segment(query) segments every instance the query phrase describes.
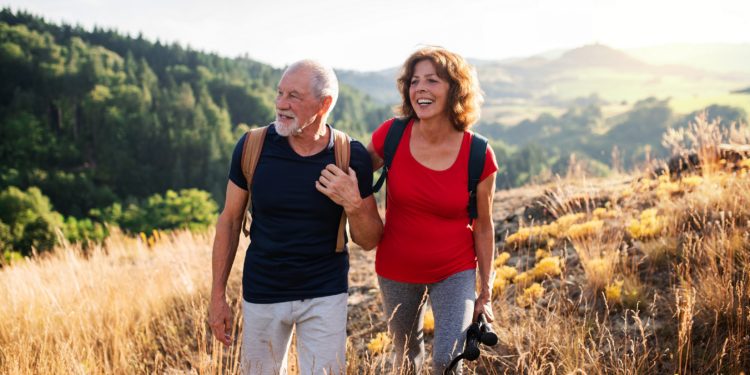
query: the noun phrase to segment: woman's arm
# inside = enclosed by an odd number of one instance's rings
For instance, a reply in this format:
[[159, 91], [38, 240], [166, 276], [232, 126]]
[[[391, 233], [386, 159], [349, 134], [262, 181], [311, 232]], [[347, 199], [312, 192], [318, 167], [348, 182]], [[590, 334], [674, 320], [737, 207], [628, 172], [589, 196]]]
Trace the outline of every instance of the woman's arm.
[[366, 147], [367, 150], [372, 160], [372, 163], [373, 171], [375, 171], [379, 169], [384, 165], [384, 161], [378, 154], [375, 150], [373, 145], [371, 141]]
[[479, 294], [475, 303], [473, 319], [474, 322], [480, 313], [484, 313], [488, 322], [492, 322], [494, 319], [491, 303], [492, 281], [492, 267], [495, 245], [494, 223], [492, 219], [492, 204], [494, 196], [496, 173], [493, 173], [478, 184], [477, 191], [477, 202], [478, 216], [473, 225], [473, 234], [479, 271], [480, 289]]

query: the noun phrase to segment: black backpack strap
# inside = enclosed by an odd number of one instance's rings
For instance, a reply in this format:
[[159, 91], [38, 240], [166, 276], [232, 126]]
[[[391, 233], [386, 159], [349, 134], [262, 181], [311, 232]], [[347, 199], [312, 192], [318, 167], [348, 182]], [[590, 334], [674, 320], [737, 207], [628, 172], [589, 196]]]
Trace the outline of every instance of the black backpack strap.
[[379, 178], [373, 187], [373, 192], [378, 192], [382, 187], [385, 181], [392, 162], [399, 144], [409, 120], [409, 118], [395, 118], [386, 135], [384, 146], [384, 161], [383, 170]]
[[468, 182], [469, 200], [468, 205], [469, 219], [470, 223], [478, 217], [477, 206], [477, 189], [484, 166], [488, 141], [486, 138], [476, 133], [473, 133], [471, 143], [469, 159], [469, 178]]

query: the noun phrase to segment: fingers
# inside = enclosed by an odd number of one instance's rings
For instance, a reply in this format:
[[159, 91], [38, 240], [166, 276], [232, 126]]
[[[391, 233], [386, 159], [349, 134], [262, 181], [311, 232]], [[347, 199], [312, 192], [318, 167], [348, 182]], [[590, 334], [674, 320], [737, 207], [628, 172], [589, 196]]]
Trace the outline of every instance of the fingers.
[[342, 175], [346, 175], [347, 173], [342, 170], [334, 164], [328, 164], [323, 171], [323, 172], [327, 172], [331, 174], [332, 175], [337, 175], [335, 176]]
[[231, 337], [230, 332], [231, 323], [227, 323], [227, 320], [216, 323], [211, 323], [210, 326], [214, 337], [223, 344], [228, 347], [231, 345]]
[[321, 183], [321, 180], [319, 180], [315, 182], [315, 186], [317, 190], [325, 195], [330, 197], [331, 193], [329, 188], [323, 183]]
[[209, 314], [209, 323], [213, 336], [224, 345], [228, 347], [232, 344], [231, 330], [232, 324], [232, 316], [228, 305], [224, 305], [220, 304], [216, 305], [212, 305]]

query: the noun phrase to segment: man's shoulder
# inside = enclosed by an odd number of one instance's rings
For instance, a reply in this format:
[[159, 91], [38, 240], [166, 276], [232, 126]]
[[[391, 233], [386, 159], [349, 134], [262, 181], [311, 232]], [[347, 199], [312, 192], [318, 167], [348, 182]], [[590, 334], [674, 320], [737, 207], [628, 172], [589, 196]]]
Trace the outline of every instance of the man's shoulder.
[[358, 158], [365, 157], [369, 159], [369, 154], [366, 149], [366, 148], [363, 143], [356, 139], [352, 138], [350, 144], [350, 146], [352, 158]]

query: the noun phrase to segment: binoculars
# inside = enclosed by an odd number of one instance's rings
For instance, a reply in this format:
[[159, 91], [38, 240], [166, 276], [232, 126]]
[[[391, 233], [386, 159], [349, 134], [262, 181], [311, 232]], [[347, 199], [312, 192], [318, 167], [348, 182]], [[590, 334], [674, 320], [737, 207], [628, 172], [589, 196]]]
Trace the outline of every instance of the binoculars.
[[493, 346], [497, 344], [498, 340], [497, 336], [492, 330], [491, 326], [486, 320], [484, 314], [480, 314], [478, 317], [476, 322], [472, 323], [467, 331], [467, 336], [464, 351], [451, 361], [450, 365], [446, 369], [444, 374], [448, 375], [461, 359], [472, 361], [476, 360], [480, 355], [480, 351], [479, 344], [483, 344], [489, 346]]

